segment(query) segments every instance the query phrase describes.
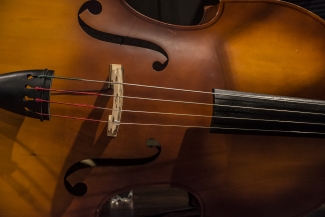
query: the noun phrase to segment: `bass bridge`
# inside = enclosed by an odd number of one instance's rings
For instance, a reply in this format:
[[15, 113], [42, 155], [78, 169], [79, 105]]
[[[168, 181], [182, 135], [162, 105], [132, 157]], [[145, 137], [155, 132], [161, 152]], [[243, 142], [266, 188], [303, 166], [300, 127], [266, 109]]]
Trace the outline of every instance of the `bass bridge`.
[[123, 99], [123, 69], [122, 65], [118, 64], [112, 64], [111, 63], [110, 68], [109, 88], [113, 90], [113, 101], [112, 114], [108, 116], [108, 123], [107, 136], [112, 137], [116, 137], [119, 127], [122, 113]]

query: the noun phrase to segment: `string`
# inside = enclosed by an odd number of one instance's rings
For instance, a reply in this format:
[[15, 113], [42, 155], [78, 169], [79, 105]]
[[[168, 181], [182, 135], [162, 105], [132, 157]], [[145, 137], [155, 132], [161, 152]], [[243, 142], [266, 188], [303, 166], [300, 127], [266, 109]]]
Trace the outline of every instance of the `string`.
[[[215, 127], [199, 126], [181, 125], [177, 125], [157, 124], [137, 123], [123, 123], [115, 121], [114, 123], [117, 125], [130, 125], [145, 126], [149, 126], [168, 127], [187, 128], [191, 128], [210, 129], [231, 130], [250, 131], [268, 132], [283, 133], [311, 134], [324, 135], [325, 135], [325, 133], [317, 132], [296, 131], [286, 131], [276, 130], [256, 129], [234, 128], [220, 127]], [[41, 115], [58, 117], [63, 118], [73, 119], [86, 121], [99, 122], [108, 123], [108, 121], [99, 120], [93, 119], [83, 118], [68, 116], [57, 115], [49, 114], [44, 114], [37, 112], [35, 112], [36, 114]]]
[[227, 93], [223, 92], [227, 90], [219, 92], [216, 93], [203, 91], [186, 89], [174, 88], [157, 86], [149, 85], [137, 84], [122, 82], [113, 82], [97, 80], [88, 79], [80, 78], [73, 78], [58, 76], [40, 75], [37, 77], [42, 78], [50, 78], [68, 80], [76, 81], [93, 82], [97, 83], [114, 84], [119, 84], [124, 85], [141, 87], [168, 90], [177, 91], [188, 92], [205, 94], [216, 95], [226, 96], [239, 97], [257, 99], [269, 100], [273, 101], [286, 102], [298, 103], [302, 104], [317, 105], [325, 105], [325, 101], [321, 100], [314, 100], [298, 98], [293, 98], [278, 96], [272, 96], [262, 95], [256, 94], [252, 95], [244, 93], [240, 93], [235, 91], [227, 91]]
[[102, 122], [107, 123], [108, 121], [99, 120], [93, 119], [85, 118], [70, 116], [59, 115], [53, 114], [46, 114], [34, 111], [35, 114], [42, 116], [47, 116], [56, 117], [69, 119], [73, 119], [85, 121], [98, 122]]
[[211, 118], [228, 119], [256, 121], [268, 122], [285, 123], [299, 124], [320, 125], [325, 125], [325, 123], [309, 122], [301, 122], [295, 121], [281, 120], [261, 119], [251, 118], [247, 118], [220, 116], [205, 115], [195, 114], [172, 113], [166, 112], [142, 111], [140, 110], [115, 109], [107, 108], [103, 107], [99, 107], [91, 105], [82, 104], [74, 103], [70, 103], [53, 101], [36, 98], [35, 101], [38, 102], [42, 102], [72, 106], [79, 107], [84, 107], [94, 109], [117, 111], [135, 113], [153, 114], [164, 115], [181, 116], [194, 117]]
[[137, 97], [129, 96], [115, 96], [110, 94], [106, 94], [91, 92], [76, 91], [68, 90], [51, 89], [49, 88], [36, 87], [33, 89], [38, 90], [42, 90], [59, 92], [72, 93], [84, 95], [92, 95], [108, 97], [116, 97], [132, 99], [143, 100], [155, 101], [166, 102], [178, 103], [189, 104], [201, 105], [210, 106], [216, 106], [230, 108], [250, 109], [254, 110], [271, 111], [279, 112], [294, 113], [303, 114], [318, 115], [325, 116], [325, 114], [324, 113], [310, 112], [303, 111], [287, 110], [275, 109], [267, 108], [263, 108], [244, 106], [227, 105], [219, 104], [205, 103], [186, 101], [175, 100], [171, 100], [152, 98]]
[[95, 107], [97, 106], [83, 104], [73, 103], [60, 102], [47, 100], [39, 99], [41, 98], [37, 98], [33, 101], [39, 102], [43, 102], [57, 104], [67, 105], [79, 107], [84, 107], [94, 109], [96, 108], [101, 109], [112, 110], [112, 109], [100, 107]]
[[70, 90], [51, 89], [49, 88], [36, 87], [33, 89], [37, 90], [41, 90], [58, 92], [69, 93], [73, 93], [83, 95], [91, 95], [109, 97], [116, 97], [133, 99], [144, 100], [156, 101], [169, 102], [177, 103], [192, 104], [203, 105], [212, 106], [216, 104], [206, 103], [195, 102], [185, 101], [181, 101], [171, 100], [152, 98], [139, 97], [127, 96], [117, 96], [110, 94], [105, 94], [93, 92], [76, 91]]
[[[115, 122], [115, 124], [120, 125], [128, 125], [151, 126], [169, 127], [194, 128], [211, 129], [234, 130], [241, 130], [252, 131], [251, 130], [263, 132], [277, 132], [298, 133], [311, 134], [311, 133], [315, 134], [319, 134], [321, 135], [325, 133], [314, 132], [294, 131], [267, 130], [259, 129], [230, 128], [220, 127], [195, 126], [183, 125], [174, 125], [158, 124], [136, 123], [127, 123]], [[129, 110], [121, 110], [119, 111], [130, 112], [137, 112], [157, 114], [174, 115], [181, 115], [192, 116], [221, 118], [228, 119], [235, 119], [248, 120], [259, 121], [282, 122], [287, 122], [297, 124], [306, 124], [325, 125], [322, 123], [297, 122], [291, 121], [272, 120], [260, 119], [242, 118], [232, 117], [210, 116], [201, 115], [187, 114], [170, 113], [156, 112], [143, 111]], [[83, 107], [92, 108], [105, 109], [110, 110], [114, 110], [112, 109], [106, 108], [89, 105], [73, 103], [68, 103], [51, 101], [39, 99], [34, 100], [40, 102], [44, 102], [62, 104], [66, 105]], [[56, 117], [66, 118], [86, 121], [99, 122], [108, 123], [108, 121], [76, 117], [59, 115], [48, 114], [44, 114], [36, 112], [39, 115], [44, 115]], [[88, 95], [92, 93], [86, 93]]]
[[176, 125], [172, 125], [156, 124], [152, 124], [134, 123], [119, 123], [122, 125], [131, 125], [150, 126], [156, 126], [167, 127], [171, 127], [190, 128], [195, 128], [212, 129], [231, 130], [251, 131], [269, 132], [294, 133], [313, 134], [325, 135], [325, 133], [318, 132], [314, 132], [296, 131], [287, 131], [275, 130], [257, 129], [247, 128], [249, 129], [243, 128], [237, 128], [219, 127], [212, 127], [198, 126], [194, 126]]
[[[237, 92], [232, 91], [224, 92], [221, 89], [221, 92], [215, 93], [200, 91], [164, 87], [145, 85], [125, 83], [111, 82], [94, 80], [77, 78], [71, 78], [52, 76], [39, 76], [41, 77], [56, 78], [60, 79], [73, 80], [93, 82], [98, 82], [105, 83], [137, 86], [139, 87], [156, 88], [168, 90], [191, 92], [217, 95], [242, 97], [251, 98], [263, 99], [277, 101], [284, 101], [288, 102], [309, 104], [318, 105], [325, 105], [324, 101], [317, 100], [313, 100], [294, 98], [260, 95], [257, 94], [253, 95]], [[136, 97], [126, 96], [115, 96], [113, 97], [120, 97], [133, 99], [158, 101], [178, 103], [193, 104], [215, 106], [228, 107], [246, 109], [261, 110], [268, 111], [285, 112], [306, 114], [321, 115], [325, 115], [325, 114], [312, 112], [295, 111], [287, 110], [265, 108], [261, 108], [241, 106], [226, 105], [206, 103], [195, 102], [181, 101], [160, 99], [150, 98]], [[195, 126], [177, 125], [151, 124], [141, 123], [124, 123], [116, 122], [116, 124], [130, 125], [153, 126], [177, 127], [194, 128], [216, 129], [233, 130], [259, 131], [266, 132], [283, 132], [300, 133], [311, 134], [309, 133], [318, 134], [323, 134], [325, 133], [315, 132], [293, 131], [270, 130], [260, 129], [250, 129], [236, 128], [216, 127]], [[37, 90], [44, 90], [60, 92], [67, 92], [87, 95], [108, 96], [113, 96], [112, 95], [90, 92], [80, 91], [74, 91], [60, 90], [41, 88], [34, 88]], [[222, 118], [243, 119], [250, 120], [267, 121], [286, 122], [295, 123], [312, 124], [325, 125], [320, 123], [298, 122], [288, 121], [275, 120], [257, 119], [253, 119], [230, 117], [218, 117], [216, 118]], [[71, 118], [80, 120], [84, 120], [102, 122], [107, 122], [109, 121], [96, 120], [90, 119], [56, 115], [50, 115], [53, 116], [67, 118]], [[146, 112], [148, 113], [160, 114], [181, 115], [193, 115], [191, 114], [162, 113], [161, 112]], [[89, 106], [81, 104], [64, 103], [67, 104], [84, 107], [94, 108], [93, 106]], [[131, 111], [134, 112], [145, 112], [147, 111]], [[211, 117], [215, 117], [217, 116], [209, 116]], [[197, 116], [202, 116], [200, 115], [194, 115]]]
[[209, 92], [194, 90], [184, 89], [176, 88], [164, 87], [149, 85], [137, 84], [122, 82], [112, 82], [108, 81], [96, 80], [80, 78], [73, 78], [58, 76], [40, 75], [39, 74], [38, 78], [50, 78], [66, 80], [77, 81], [92, 82], [96, 83], [113, 84], [118, 84], [122, 85], [133, 86], [149, 88], [162, 89], [167, 90], [180, 91], [187, 92], [200, 93], [207, 94], [211, 94], [213, 93]]

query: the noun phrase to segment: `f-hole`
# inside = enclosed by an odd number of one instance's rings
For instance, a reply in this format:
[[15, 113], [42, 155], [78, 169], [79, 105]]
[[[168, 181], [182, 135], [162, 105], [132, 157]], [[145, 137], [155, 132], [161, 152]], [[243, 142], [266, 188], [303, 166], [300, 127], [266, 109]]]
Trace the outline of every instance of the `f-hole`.
[[152, 187], [147, 187], [135, 189], [131, 191], [122, 192], [109, 199], [103, 207], [100, 213], [99, 217], [153, 217], [176, 216], [183, 216], [200, 217], [200, 212], [191, 204], [196, 203], [192, 200], [198, 201], [193, 197], [195, 196], [189, 194], [185, 191], [177, 188], [161, 187], [154, 186]]

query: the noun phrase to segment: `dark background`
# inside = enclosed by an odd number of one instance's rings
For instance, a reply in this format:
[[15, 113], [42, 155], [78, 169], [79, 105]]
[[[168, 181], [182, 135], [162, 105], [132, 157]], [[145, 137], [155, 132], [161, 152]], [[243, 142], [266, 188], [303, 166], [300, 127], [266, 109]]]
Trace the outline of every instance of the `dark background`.
[[[220, 0], [126, 0], [128, 4], [139, 12], [143, 14], [156, 20], [159, 20], [163, 22], [168, 23], [180, 25], [194, 25], [199, 23], [201, 19], [203, 14], [203, 10], [204, 6], [217, 4]], [[313, 12], [324, 19], [325, 19], [325, 0], [287, 0], [287, 2], [293, 3], [303, 7]]]

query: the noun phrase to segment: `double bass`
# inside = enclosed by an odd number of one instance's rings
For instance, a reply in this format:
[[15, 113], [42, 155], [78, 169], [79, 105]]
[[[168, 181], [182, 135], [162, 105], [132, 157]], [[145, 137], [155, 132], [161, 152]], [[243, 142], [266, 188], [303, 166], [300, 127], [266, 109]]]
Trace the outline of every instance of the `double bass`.
[[192, 195], [193, 204], [203, 217], [235, 217], [242, 216], [261, 217], [294, 217], [303, 216], [320, 207], [325, 200], [325, 117], [325, 61], [325, 21], [305, 9], [286, 2], [270, 0], [223, 0], [218, 4], [206, 8], [201, 23], [194, 26], [180, 26], [159, 22], [138, 13], [123, 0], [60, 0], [54, 1], [13, 0], [2, 2], [0, 42], [0, 134], [1, 138], [0, 153], [0, 216], [96, 217], [109, 198], [118, 193], [146, 186], [171, 186], [187, 191]]

